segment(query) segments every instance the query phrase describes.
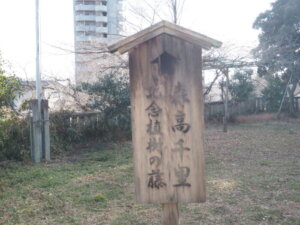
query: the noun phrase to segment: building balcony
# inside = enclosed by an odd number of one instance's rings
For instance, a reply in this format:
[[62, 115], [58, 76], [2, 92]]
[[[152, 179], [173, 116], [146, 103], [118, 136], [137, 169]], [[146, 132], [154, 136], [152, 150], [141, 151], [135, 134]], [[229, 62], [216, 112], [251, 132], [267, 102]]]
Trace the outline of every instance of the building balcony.
[[75, 11], [94, 11], [95, 9], [95, 5], [88, 5], [80, 4], [75, 6]]
[[106, 27], [97, 27], [96, 30], [97, 33], [108, 33], [108, 28]]
[[86, 26], [80, 25], [82, 26], [76, 26], [75, 29], [77, 31], [95, 31], [96, 30], [96, 26]]
[[96, 16], [95, 19], [96, 22], [107, 22], [107, 20], [108, 22], [107, 17], [103, 16]]
[[76, 21], [95, 21], [96, 17], [97, 16], [91, 15], [76, 15], [75, 18]]
[[89, 39], [87, 37], [83, 36], [75, 36], [75, 40], [78, 41], [86, 41]]
[[79, 36], [75, 36], [75, 40], [76, 42], [85, 41], [90, 41], [97, 40], [100, 38], [94, 35], [92, 35], [86, 36], [88, 35], [81, 36], [83, 35], [77, 35]]
[[108, 19], [107, 21], [107, 17], [103, 16], [87, 15], [76, 15], [75, 18], [76, 21], [93, 21], [107, 23]]
[[80, 4], [75, 6], [75, 11], [96, 11], [107, 12], [107, 6], [101, 5], [88, 5]]
[[107, 12], [107, 6], [101, 5], [96, 5], [95, 7], [95, 11], [98, 11]]

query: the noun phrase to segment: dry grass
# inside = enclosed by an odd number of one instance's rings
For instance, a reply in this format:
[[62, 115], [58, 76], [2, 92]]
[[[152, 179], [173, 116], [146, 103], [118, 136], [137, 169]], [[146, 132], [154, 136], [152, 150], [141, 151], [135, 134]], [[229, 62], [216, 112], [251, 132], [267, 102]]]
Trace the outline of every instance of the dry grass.
[[240, 123], [250, 123], [261, 122], [265, 122], [276, 121], [277, 120], [276, 115], [277, 114], [271, 113], [262, 113], [258, 114], [244, 115], [239, 115], [236, 117], [236, 121]]
[[279, 123], [283, 121], [292, 123], [297, 122], [295, 123], [300, 123], [300, 119], [293, 119], [289, 116], [283, 113], [279, 115], [279, 117], [278, 119], [277, 113], [258, 113], [260, 114], [243, 115], [239, 115], [235, 117], [236, 122], [241, 123], [249, 123], [268, 122], [279, 122]]
[[[230, 126], [228, 134], [221, 132], [221, 127], [215, 126], [208, 126], [206, 133], [206, 156], [207, 202], [203, 204], [180, 204], [181, 225], [254, 224], [266, 224], [295, 225], [300, 224], [300, 123], [296, 121], [292, 123], [284, 122], [266, 122], [242, 124]], [[133, 170], [131, 146], [126, 144], [122, 146], [118, 145], [109, 145], [92, 148], [88, 147], [73, 155], [55, 161], [50, 164], [32, 165], [22, 165], [14, 163], [0, 170], [0, 224], [41, 224], [126, 225], [160, 225], [161, 211], [159, 205], [137, 205], [134, 201]]]

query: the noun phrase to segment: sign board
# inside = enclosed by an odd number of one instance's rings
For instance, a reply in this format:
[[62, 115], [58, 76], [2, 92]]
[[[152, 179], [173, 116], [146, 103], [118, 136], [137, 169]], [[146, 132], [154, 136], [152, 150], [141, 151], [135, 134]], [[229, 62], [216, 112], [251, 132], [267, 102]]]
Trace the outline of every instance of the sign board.
[[[205, 202], [205, 187], [203, 141], [204, 122], [203, 115], [203, 100], [201, 55], [203, 47], [207, 48], [212, 43], [220, 43], [213, 40], [209, 42], [205, 36], [199, 36], [172, 24], [163, 22], [119, 43], [110, 47], [112, 51], [118, 50], [122, 53], [129, 51], [132, 121], [135, 174], [135, 186], [137, 203], [158, 203]], [[195, 43], [198, 37], [200, 42]]]

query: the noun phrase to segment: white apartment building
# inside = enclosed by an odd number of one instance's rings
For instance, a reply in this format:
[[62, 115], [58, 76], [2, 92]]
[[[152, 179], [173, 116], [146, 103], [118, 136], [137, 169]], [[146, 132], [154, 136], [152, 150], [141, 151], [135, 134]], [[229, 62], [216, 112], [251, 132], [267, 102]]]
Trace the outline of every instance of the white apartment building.
[[92, 82], [96, 80], [98, 64], [101, 63], [102, 58], [105, 59], [107, 56], [102, 57], [101, 52], [103, 52], [107, 43], [116, 40], [120, 38], [121, 24], [122, 18], [121, 14], [122, 8], [122, 0], [74, 0], [74, 26], [75, 48], [75, 80], [77, 84], [84, 82]]

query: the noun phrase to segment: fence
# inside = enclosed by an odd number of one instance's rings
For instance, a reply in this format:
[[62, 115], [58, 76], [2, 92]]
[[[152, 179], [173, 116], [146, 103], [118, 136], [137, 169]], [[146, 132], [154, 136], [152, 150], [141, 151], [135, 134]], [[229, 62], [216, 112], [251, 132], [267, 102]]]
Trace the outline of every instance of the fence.
[[300, 112], [300, 95], [299, 97], [295, 97], [295, 108], [297, 112]]
[[[71, 128], [88, 127], [92, 129], [95, 129], [103, 126], [103, 121], [104, 119], [107, 126], [107, 122], [108, 123], [118, 127], [120, 118], [113, 120], [108, 121], [103, 118], [100, 111], [94, 111], [92, 112], [86, 112], [68, 113], [64, 116], [64, 125]], [[239, 115], [256, 113], [263, 112], [267, 112], [267, 104], [265, 100], [261, 98], [255, 98], [257, 99], [250, 100], [246, 102], [237, 103], [233, 104], [234, 103], [229, 102], [229, 111], [230, 115]], [[218, 116], [222, 117], [224, 113], [224, 105], [222, 101], [214, 102], [205, 103], [204, 112], [205, 119], [209, 119], [213, 117]], [[295, 108], [297, 112], [300, 112], [300, 97], [295, 97]]]
[[73, 127], [91, 125], [94, 129], [94, 127], [98, 127], [101, 119], [101, 112], [99, 111], [94, 111], [92, 112], [79, 112], [71, 114], [69, 120], [70, 127]]
[[[239, 103], [235, 103], [229, 102], [229, 114], [232, 115], [239, 115], [256, 113], [263, 112], [267, 112], [267, 101], [261, 98], [257, 98], [255, 99], [244, 102]], [[223, 101], [219, 101], [217, 102], [211, 102], [205, 103], [205, 119], [209, 119], [223, 116], [224, 112], [224, 105]], [[300, 97], [295, 97], [294, 101], [294, 105], [296, 112], [300, 112]], [[288, 102], [288, 100], [284, 102]]]
[[82, 140], [93, 140], [93, 139], [110, 141], [117, 140], [125, 140], [129, 138], [131, 133], [130, 126], [130, 117], [121, 113], [117, 114], [110, 113], [110, 114], [97, 111], [89, 112], [76, 112], [62, 111], [50, 115], [50, 128], [53, 133], [64, 141], [71, 142], [71, 143], [78, 142]]

